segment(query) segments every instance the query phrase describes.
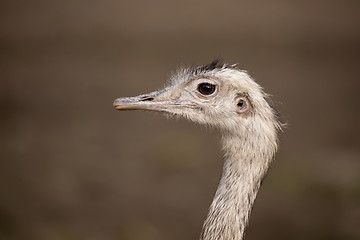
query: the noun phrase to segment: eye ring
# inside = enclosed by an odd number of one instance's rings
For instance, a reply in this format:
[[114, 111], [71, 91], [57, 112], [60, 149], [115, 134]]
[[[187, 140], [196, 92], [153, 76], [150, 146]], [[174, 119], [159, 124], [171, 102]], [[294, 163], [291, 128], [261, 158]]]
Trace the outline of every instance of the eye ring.
[[208, 82], [203, 82], [199, 84], [198, 83], [197, 90], [200, 94], [201, 94], [205, 96], [209, 96], [213, 94], [216, 90], [216, 88], [217, 86]]

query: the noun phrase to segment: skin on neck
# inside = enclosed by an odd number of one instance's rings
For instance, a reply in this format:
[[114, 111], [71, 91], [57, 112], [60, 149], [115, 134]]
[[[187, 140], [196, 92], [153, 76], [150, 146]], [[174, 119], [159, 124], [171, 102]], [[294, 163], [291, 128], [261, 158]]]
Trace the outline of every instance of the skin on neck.
[[257, 193], [268, 168], [274, 153], [276, 149], [276, 145], [271, 144], [269, 138], [269, 145], [264, 147], [260, 145], [257, 138], [251, 138], [254, 140], [246, 139], [239, 134], [224, 134], [222, 138], [223, 149], [225, 153], [224, 164], [221, 179], [214, 198], [209, 210], [207, 217], [204, 223], [200, 239], [203, 240], [242, 240]]

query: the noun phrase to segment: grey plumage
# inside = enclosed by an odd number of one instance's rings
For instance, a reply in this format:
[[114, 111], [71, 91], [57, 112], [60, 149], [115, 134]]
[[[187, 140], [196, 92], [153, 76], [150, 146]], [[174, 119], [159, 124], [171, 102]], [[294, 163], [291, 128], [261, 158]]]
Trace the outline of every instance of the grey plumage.
[[185, 68], [180, 70], [171, 78], [168, 86], [161, 90], [135, 97], [115, 99], [114, 106], [119, 110], [132, 110], [139, 109], [163, 112], [184, 117], [198, 123], [208, 125], [217, 129], [221, 132], [224, 155], [224, 165], [221, 179], [201, 232], [200, 240], [239, 240], [243, 239], [245, 229], [248, 223], [251, 210], [262, 180], [277, 149], [277, 132], [282, 129], [277, 113], [270, 102], [269, 97], [262, 89], [246, 72], [239, 69], [234, 65], [221, 64], [218, 60], [202, 67]]

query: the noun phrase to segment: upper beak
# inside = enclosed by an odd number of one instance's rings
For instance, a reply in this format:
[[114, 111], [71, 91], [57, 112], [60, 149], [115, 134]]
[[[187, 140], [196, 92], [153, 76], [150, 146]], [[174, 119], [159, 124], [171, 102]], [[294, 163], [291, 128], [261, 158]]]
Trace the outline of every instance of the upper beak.
[[169, 111], [169, 107], [176, 105], [170, 98], [169, 94], [167, 94], [168, 90], [169, 89], [164, 89], [162, 90], [153, 92], [133, 97], [129, 97], [119, 98], [115, 100], [113, 104], [116, 109], [121, 110], [140, 110], [138, 109], [146, 110], [165, 111]]

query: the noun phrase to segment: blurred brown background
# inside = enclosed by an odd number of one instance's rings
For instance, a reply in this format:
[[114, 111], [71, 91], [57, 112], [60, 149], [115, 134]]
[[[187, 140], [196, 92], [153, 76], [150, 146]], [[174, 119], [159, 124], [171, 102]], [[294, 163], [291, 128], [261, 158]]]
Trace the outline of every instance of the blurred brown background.
[[162, 240], [198, 239], [202, 224], [217, 186], [222, 164], [217, 135], [184, 120], [170, 121], [160, 115], [143, 112], [116, 112], [112, 106], [113, 99], [122, 96], [131, 96], [161, 88], [171, 72], [181, 65], [204, 65], [217, 56], [230, 63], [239, 63], [240, 68], [248, 70], [273, 97], [289, 126], [281, 137], [280, 150], [256, 201], [246, 239], [360, 239], [360, 83], [359, 79], [360, 57], [360, 2], [355, 0], [337, 1], [133, 1], [35, 1], [0, 1], [0, 12], [0, 239], [69, 240]]

